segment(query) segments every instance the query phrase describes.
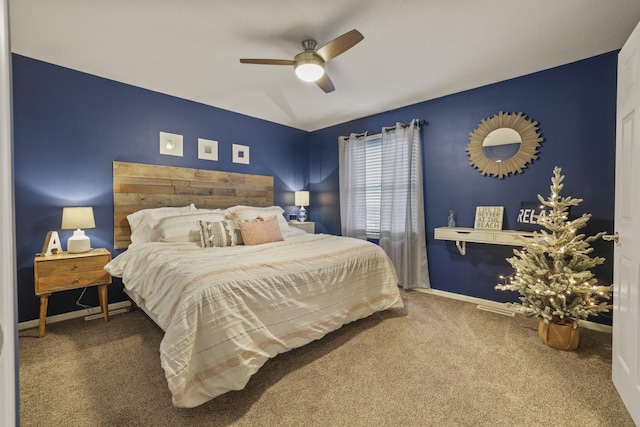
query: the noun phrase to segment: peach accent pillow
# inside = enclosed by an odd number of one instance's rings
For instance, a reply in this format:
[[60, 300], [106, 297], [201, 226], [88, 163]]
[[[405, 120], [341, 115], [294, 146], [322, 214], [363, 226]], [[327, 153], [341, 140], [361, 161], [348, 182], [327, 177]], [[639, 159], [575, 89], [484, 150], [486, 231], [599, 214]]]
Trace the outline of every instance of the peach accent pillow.
[[256, 245], [273, 242], [282, 241], [284, 240], [276, 217], [271, 218], [263, 221], [253, 222], [238, 222], [237, 225], [240, 230], [245, 245]]

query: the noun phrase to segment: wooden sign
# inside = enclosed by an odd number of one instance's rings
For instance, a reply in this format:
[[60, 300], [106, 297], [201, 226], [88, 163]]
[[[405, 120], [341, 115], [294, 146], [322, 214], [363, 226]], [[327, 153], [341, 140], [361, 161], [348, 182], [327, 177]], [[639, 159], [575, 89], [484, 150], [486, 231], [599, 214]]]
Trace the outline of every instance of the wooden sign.
[[474, 225], [474, 229], [485, 230], [501, 230], [502, 228], [504, 206], [476, 206], [476, 212]]

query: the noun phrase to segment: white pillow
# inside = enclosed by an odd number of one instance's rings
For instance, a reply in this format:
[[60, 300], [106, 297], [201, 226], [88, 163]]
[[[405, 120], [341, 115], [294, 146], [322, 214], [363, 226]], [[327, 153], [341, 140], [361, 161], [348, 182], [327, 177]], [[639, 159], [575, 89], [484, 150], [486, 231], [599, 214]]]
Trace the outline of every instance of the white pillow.
[[226, 215], [230, 214], [229, 213], [227, 209], [222, 209], [218, 208], [214, 209], [204, 208], [200, 208], [194, 207], [193, 211], [191, 212], [202, 213], [222, 213]]
[[200, 243], [201, 237], [200, 221], [216, 222], [225, 220], [225, 215], [222, 211], [212, 212], [214, 211], [205, 212], [193, 211], [177, 216], [165, 217], [158, 222], [156, 228], [160, 236], [160, 241], [165, 242], [193, 242]]
[[157, 241], [160, 237], [158, 233], [154, 228], [161, 219], [166, 217], [180, 215], [195, 210], [195, 206], [192, 204], [182, 207], [167, 207], [144, 209], [133, 213], [127, 216], [131, 231], [131, 243], [139, 243]]
[[289, 225], [283, 215], [284, 209], [278, 206], [264, 207], [257, 207], [238, 205], [227, 209], [231, 214], [231, 219], [236, 220], [241, 220], [254, 219], [258, 217], [261, 217], [266, 220], [270, 217], [276, 216], [278, 224], [281, 230], [285, 231], [289, 229]]
[[285, 240], [293, 236], [300, 235], [309, 234], [303, 230], [300, 229], [295, 227], [289, 227], [289, 229], [285, 231], [282, 232], [283, 236]]

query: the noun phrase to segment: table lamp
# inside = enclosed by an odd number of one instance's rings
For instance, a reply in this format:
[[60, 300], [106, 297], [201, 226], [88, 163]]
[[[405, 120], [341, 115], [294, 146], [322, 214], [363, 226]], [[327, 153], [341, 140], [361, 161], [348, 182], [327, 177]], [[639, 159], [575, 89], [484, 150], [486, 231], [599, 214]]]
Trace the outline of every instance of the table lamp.
[[306, 212], [304, 206], [309, 206], [309, 191], [295, 191], [295, 205], [299, 205], [300, 209], [298, 217], [298, 222], [305, 222], [307, 217], [306, 216]]
[[67, 252], [72, 253], [80, 253], [89, 251], [91, 248], [90, 240], [88, 236], [86, 236], [82, 228], [95, 228], [95, 221], [92, 207], [64, 207], [62, 217], [61, 229], [76, 229], [73, 234], [73, 236], [68, 239], [67, 248]]

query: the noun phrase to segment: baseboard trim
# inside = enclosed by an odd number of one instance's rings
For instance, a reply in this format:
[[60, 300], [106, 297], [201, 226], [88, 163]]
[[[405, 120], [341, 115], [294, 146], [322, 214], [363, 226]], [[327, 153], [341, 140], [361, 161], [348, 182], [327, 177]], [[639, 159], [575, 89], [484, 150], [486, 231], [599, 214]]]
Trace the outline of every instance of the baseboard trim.
[[488, 306], [484, 304], [478, 304], [476, 307], [477, 309], [490, 312], [497, 314], [499, 314], [510, 317], [514, 317], [516, 313], [517, 312], [510, 307], [506, 306], [504, 306], [499, 308], [491, 306]]
[[[463, 301], [479, 305], [479, 309], [495, 312], [508, 315], [508, 312], [517, 313], [517, 309], [500, 302], [493, 301], [435, 289], [427, 289], [417, 288], [415, 291]], [[84, 309], [47, 317], [47, 324], [49, 324], [97, 314], [101, 311], [100, 307], [92, 307], [88, 309]], [[579, 325], [584, 328], [607, 333], [612, 333], [612, 327], [594, 322], [581, 320]], [[128, 308], [132, 305], [129, 300], [120, 302], [109, 304], [109, 312], [114, 314], [117, 309], [120, 314], [122, 309]], [[39, 319], [36, 319], [18, 323], [18, 330], [30, 329], [39, 326]]]
[[[509, 312], [518, 313], [517, 309], [504, 303], [454, 293], [435, 289], [415, 289], [415, 291], [426, 293], [476, 304], [484, 307], [482, 309], [489, 311], [497, 310], [501, 313]], [[613, 330], [611, 326], [584, 320], [580, 320], [579, 324], [583, 328], [611, 334]]]
[[[82, 317], [95, 315], [102, 312], [100, 307], [92, 307], [88, 309], [83, 309], [57, 315], [48, 316], [46, 320], [47, 324], [50, 324]], [[122, 312], [121, 309], [125, 309], [131, 306], [131, 301], [123, 301], [110, 304], [108, 306], [110, 314], [117, 314]], [[23, 330], [33, 328], [39, 326], [39, 319], [35, 319], [28, 321], [18, 323], [18, 330]], [[114, 312], [118, 309], [118, 313]]]

